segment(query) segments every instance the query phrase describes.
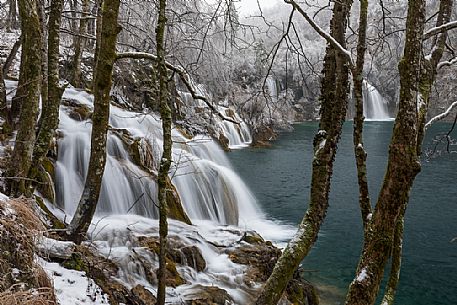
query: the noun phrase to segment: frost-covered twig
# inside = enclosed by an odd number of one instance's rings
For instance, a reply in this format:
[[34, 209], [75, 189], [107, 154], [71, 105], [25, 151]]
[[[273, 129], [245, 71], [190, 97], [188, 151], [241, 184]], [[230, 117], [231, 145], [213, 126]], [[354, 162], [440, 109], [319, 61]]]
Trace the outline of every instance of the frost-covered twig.
[[457, 28], [457, 21], [452, 21], [439, 26], [435, 27], [431, 29], [424, 33], [423, 38], [425, 40], [430, 38], [433, 36], [446, 31], [450, 30], [454, 28]]
[[[197, 100], [201, 100], [215, 113], [223, 120], [231, 122], [238, 125], [241, 123], [225, 116], [217, 110], [216, 106], [212, 103], [204, 96], [198, 95], [194, 87], [191, 82], [189, 74], [181, 67], [172, 64], [168, 62], [165, 62], [166, 67], [170, 70], [178, 74], [180, 78], [190, 93], [193, 99]], [[154, 54], [143, 52], [124, 52], [117, 54], [117, 59], [131, 58], [134, 59], [147, 59], [157, 61], [157, 56]]]
[[457, 100], [450, 105], [446, 111], [436, 116], [431, 119], [426, 123], [424, 128], [427, 129], [434, 123], [443, 119], [449, 115], [453, 109], [457, 107]]
[[329, 43], [343, 54], [344, 54], [347, 59], [351, 65], [352, 66], [353, 66], [353, 62], [351, 54], [351, 52], [345, 48], [328, 33], [324, 30], [311, 18], [308, 15], [294, 0], [284, 0], [286, 4], [287, 3], [290, 4], [301, 14], [314, 30]]

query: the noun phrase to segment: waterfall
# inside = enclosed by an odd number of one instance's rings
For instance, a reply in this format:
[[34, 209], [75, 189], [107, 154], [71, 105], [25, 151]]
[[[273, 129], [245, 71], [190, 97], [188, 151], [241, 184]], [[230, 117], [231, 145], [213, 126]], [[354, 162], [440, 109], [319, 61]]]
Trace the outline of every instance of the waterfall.
[[[173, 129], [172, 136], [174, 142], [173, 149], [173, 163], [170, 176], [181, 198], [184, 210], [192, 220], [208, 220], [220, 224], [238, 224], [241, 217], [259, 217], [255, 199], [245, 184], [233, 171], [221, 148], [208, 136], [197, 136], [192, 139], [187, 139], [177, 129]], [[108, 135], [107, 150], [108, 157], [103, 178], [101, 194], [96, 215], [119, 214], [135, 214], [157, 219], [157, 210], [153, 202], [157, 202], [157, 188], [153, 177], [155, 173], [149, 173], [133, 160], [130, 144], [145, 142], [150, 151], [149, 161], [156, 170], [162, 153], [162, 135], [160, 118], [154, 115], [130, 112], [111, 105], [110, 124], [111, 128]], [[82, 192], [89, 162], [91, 125], [89, 120], [79, 121], [72, 118], [69, 106], [62, 105], [60, 109], [60, 136], [58, 140], [58, 158], [56, 166], [56, 182], [57, 204], [69, 215], [73, 215]], [[93, 97], [87, 93], [73, 89], [66, 89], [63, 99], [93, 109]], [[249, 138], [246, 133], [243, 139]]]
[[[194, 100], [192, 96], [189, 92], [177, 91], [186, 108], [186, 116], [192, 118], [189, 120], [200, 120], [201, 125], [201, 119], [206, 120], [206, 124], [214, 126], [213, 135], [215, 138], [219, 138], [220, 134], [229, 140], [228, 147], [231, 149], [237, 149], [249, 146], [252, 142], [251, 133], [248, 126], [233, 108], [221, 106], [217, 106], [217, 110], [224, 115], [240, 123], [238, 124], [222, 119], [214, 113], [210, 115], [211, 111], [202, 100]], [[197, 93], [202, 96], [210, 97], [203, 86], [201, 85], [194, 87], [197, 89]]]
[[390, 118], [388, 111], [387, 102], [381, 95], [377, 89], [366, 81], [364, 79], [363, 84], [363, 97], [364, 115], [367, 120], [389, 120]]
[[266, 80], [266, 84], [268, 91], [269, 94], [273, 102], [276, 102], [278, 99], [278, 90], [276, 80], [274, 77], [270, 76], [268, 76]]

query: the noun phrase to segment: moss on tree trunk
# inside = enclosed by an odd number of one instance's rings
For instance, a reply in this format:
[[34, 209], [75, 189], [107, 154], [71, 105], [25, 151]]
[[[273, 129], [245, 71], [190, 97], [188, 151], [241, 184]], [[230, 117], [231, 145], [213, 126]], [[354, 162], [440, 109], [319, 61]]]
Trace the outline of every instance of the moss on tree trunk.
[[22, 94], [21, 99], [20, 123], [12, 156], [8, 173], [12, 177], [16, 177], [9, 183], [9, 190], [11, 195], [16, 196], [26, 193], [26, 185], [25, 181], [31, 164], [33, 149], [35, 141], [35, 129], [38, 112], [38, 105], [40, 97], [41, 87], [41, 52], [36, 50], [41, 50], [42, 44], [42, 35], [38, 12], [37, 0], [18, 0], [21, 21], [23, 42], [21, 65], [21, 78], [19, 83], [21, 87], [18, 93]]
[[94, 110], [92, 118], [91, 151], [88, 171], [83, 192], [76, 211], [70, 225], [70, 230], [72, 238], [75, 242], [80, 243], [86, 233], [95, 212], [99, 197], [104, 170], [106, 162], [106, 147], [109, 117], [110, 97], [110, 93], [112, 82], [112, 73], [116, 55], [115, 51], [117, 36], [119, 29], [117, 20], [119, 12], [120, 0], [104, 0], [102, 10], [102, 22], [100, 48], [95, 71], [94, 88]]

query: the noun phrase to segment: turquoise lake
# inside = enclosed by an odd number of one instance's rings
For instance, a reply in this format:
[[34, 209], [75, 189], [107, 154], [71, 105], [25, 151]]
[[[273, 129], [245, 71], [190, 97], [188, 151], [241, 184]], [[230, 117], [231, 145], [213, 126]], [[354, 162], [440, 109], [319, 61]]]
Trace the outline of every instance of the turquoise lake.
[[[433, 158], [422, 160], [422, 171], [416, 179], [406, 215], [401, 277], [396, 300], [397, 305], [450, 305], [457, 304], [457, 241], [452, 241], [457, 235], [457, 153], [445, 153], [446, 146], [440, 145], [438, 149], [442, 154], [435, 153]], [[342, 304], [349, 283], [353, 280], [362, 244], [362, 228], [358, 200], [358, 190], [352, 140], [352, 122], [345, 124], [336, 159], [330, 198], [330, 208], [316, 244], [303, 264], [306, 278], [321, 287], [326, 304]], [[250, 148], [231, 152], [228, 156], [236, 170], [255, 194], [259, 204], [270, 219], [275, 219], [294, 226], [299, 223], [307, 208], [309, 191], [312, 153], [312, 140], [317, 128], [317, 123], [304, 123], [295, 125], [295, 131], [282, 133], [270, 148], [254, 149]], [[368, 152], [368, 170], [369, 184], [372, 202], [376, 201], [384, 173], [387, 160], [388, 144], [390, 140], [393, 122], [367, 122], [364, 132], [365, 146]], [[452, 124], [440, 123], [429, 129], [424, 144], [424, 150], [434, 148], [433, 138], [451, 129]], [[457, 145], [451, 145], [449, 149], [457, 151]], [[457, 131], [450, 134], [457, 138]]]

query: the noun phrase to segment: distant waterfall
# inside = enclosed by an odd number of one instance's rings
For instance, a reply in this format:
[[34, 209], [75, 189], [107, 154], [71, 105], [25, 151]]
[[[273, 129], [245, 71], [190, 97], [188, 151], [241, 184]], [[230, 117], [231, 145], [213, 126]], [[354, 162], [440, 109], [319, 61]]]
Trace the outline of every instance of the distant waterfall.
[[269, 94], [273, 102], [276, 102], [278, 99], [278, 93], [277, 83], [275, 78], [271, 76], [268, 76], [266, 80], [266, 84], [268, 91]]
[[[227, 117], [241, 123], [237, 124], [226, 120], [223, 120], [218, 116], [213, 113], [209, 119], [209, 114], [211, 111], [203, 101], [199, 100], [194, 100], [190, 92], [178, 91], [181, 99], [189, 109], [186, 112], [187, 116], [192, 116], [194, 119], [200, 117], [209, 121], [210, 123], [215, 129], [216, 134], [212, 135], [218, 137], [221, 133], [229, 140], [229, 149], [236, 149], [248, 146], [252, 143], [251, 133], [248, 126], [239, 115], [232, 109], [228, 107], [220, 106], [217, 107], [218, 111]], [[198, 86], [197, 89], [199, 95], [205, 96], [209, 96], [206, 91], [202, 86]]]
[[[170, 176], [181, 198], [184, 210], [192, 220], [209, 220], [221, 224], [237, 224], [242, 217], [255, 216], [258, 212], [253, 195], [244, 183], [231, 168], [229, 162], [221, 148], [208, 136], [197, 136], [189, 140], [173, 128], [173, 163]], [[108, 136], [107, 152], [108, 156], [102, 186], [101, 195], [97, 209], [98, 215], [111, 214], [137, 214], [157, 219], [157, 210], [153, 202], [157, 202], [157, 188], [152, 174], [147, 172], [134, 161], [127, 142], [146, 141], [151, 150], [147, 156], [157, 168], [162, 152], [162, 142], [161, 119], [153, 115], [130, 112], [111, 105], [110, 125], [111, 129]], [[60, 106], [60, 136], [58, 140], [58, 158], [56, 166], [56, 183], [57, 203], [67, 214], [73, 215], [82, 192], [89, 161], [91, 125], [90, 120], [80, 121], [74, 120], [69, 116], [70, 109], [66, 106]], [[72, 100], [93, 109], [93, 97], [87, 93], [73, 89], [66, 89], [63, 99]]]
[[387, 102], [381, 95], [377, 89], [366, 81], [364, 79], [363, 84], [364, 115], [366, 119], [371, 120], [387, 120], [391, 118], [388, 112], [388, 107]]

